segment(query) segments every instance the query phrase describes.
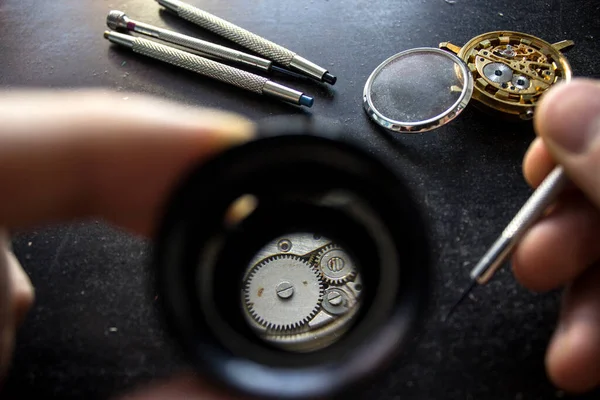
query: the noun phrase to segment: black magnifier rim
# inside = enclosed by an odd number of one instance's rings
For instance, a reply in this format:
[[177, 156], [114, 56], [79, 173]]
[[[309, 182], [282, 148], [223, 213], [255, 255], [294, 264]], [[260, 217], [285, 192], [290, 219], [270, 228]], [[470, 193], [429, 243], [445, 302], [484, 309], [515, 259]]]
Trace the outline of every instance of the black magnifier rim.
[[[173, 335], [188, 354], [195, 353], [196, 367], [243, 392], [256, 395], [284, 398], [299, 398], [329, 395], [350, 386], [361, 378], [373, 373], [388, 362], [408, 340], [425, 308], [429, 287], [429, 257], [426, 227], [419, 210], [402, 181], [380, 162], [356, 147], [332, 138], [331, 132], [325, 132], [329, 138], [320, 137], [303, 124], [288, 123], [284, 125], [269, 123], [262, 134], [262, 138], [230, 150], [195, 169], [171, 200], [156, 240], [155, 259], [159, 296], [167, 325]], [[278, 166], [287, 163], [315, 163], [325, 177], [332, 171], [342, 171], [359, 181], [371, 181], [369, 188], [379, 188], [377, 193], [365, 193], [366, 197], [379, 197], [380, 214], [384, 216], [396, 249], [400, 251], [403, 265], [400, 290], [398, 291], [394, 309], [385, 325], [368, 340], [372, 344], [355, 347], [343, 363], [332, 362], [312, 367], [304, 367], [293, 370], [265, 366], [239, 357], [222, 345], [210, 330], [197, 331], [198, 323], [203, 317], [195, 314], [186, 302], [191, 297], [180, 290], [192, 287], [182, 272], [196, 267], [200, 251], [206, 243], [219, 243], [223, 238], [222, 217], [232, 200], [242, 195], [253, 192], [251, 185], [268, 187], [268, 176], [254, 176], [254, 181], [233, 187], [223, 176], [252, 176], [258, 165]], [[291, 387], [281, 382], [281, 377], [297, 383]], [[191, 226], [202, 228], [189, 230]]]
[[[298, 202], [290, 202], [269, 206], [257, 211], [241, 224], [240, 229], [232, 234], [226, 245], [219, 254], [219, 259], [214, 268], [214, 279], [209, 283], [214, 288], [212, 293], [200, 293], [210, 298], [205, 300], [204, 304], [214, 303], [218, 315], [227, 315], [229, 324], [238, 340], [228, 346], [241, 356], [266, 365], [283, 368], [304, 368], [318, 365], [322, 366], [339, 363], [348, 356], [347, 349], [357, 346], [364, 340], [366, 334], [345, 335], [333, 344], [322, 350], [306, 353], [293, 353], [267, 344], [256, 336], [245, 321], [239, 301], [231, 301], [230, 292], [224, 290], [232, 281], [237, 282], [236, 293], [242, 293], [243, 274], [256, 251], [242, 252], [235, 250], [245, 245], [250, 249], [258, 249], [275, 238], [291, 232], [317, 232], [335, 242], [349, 253], [350, 257], [358, 264], [379, 264], [377, 244], [359, 222], [354, 220], [343, 212], [329, 207], [316, 206]], [[385, 271], [375, 268], [360, 270], [363, 281], [362, 304], [355, 321], [358, 326], [364, 318], [370, 304], [375, 303], [393, 304], [398, 280], [394, 265], [388, 262]], [[380, 275], [384, 275], [386, 280], [391, 280], [386, 289], [388, 300], [382, 299], [386, 295], [369, 289], [376, 286], [381, 279]], [[217, 324], [212, 324], [218, 338], [227, 336], [228, 329], [218, 329]], [[277, 217], [281, 215], [290, 215], [286, 220]], [[340, 235], [340, 232], [352, 232], [352, 235]], [[364, 326], [370, 330], [375, 330], [375, 326]], [[253, 338], [240, 340], [238, 336]], [[378, 318], [369, 318], [374, 324]], [[269, 227], [267, 231], [264, 227], [265, 223]], [[382, 306], [379, 314], [384, 312]], [[188, 282], [193, 282], [191, 276]]]

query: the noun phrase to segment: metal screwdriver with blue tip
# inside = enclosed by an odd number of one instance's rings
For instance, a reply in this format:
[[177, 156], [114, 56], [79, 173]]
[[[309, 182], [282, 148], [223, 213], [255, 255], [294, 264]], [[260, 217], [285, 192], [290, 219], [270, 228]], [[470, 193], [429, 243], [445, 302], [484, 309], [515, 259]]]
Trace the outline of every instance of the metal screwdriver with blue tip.
[[129, 49], [136, 53], [165, 62], [238, 87], [255, 93], [276, 98], [282, 101], [311, 108], [315, 100], [301, 92], [274, 82], [264, 77], [201, 57], [184, 51], [149, 40], [112, 31], [105, 31], [104, 37], [111, 42]]

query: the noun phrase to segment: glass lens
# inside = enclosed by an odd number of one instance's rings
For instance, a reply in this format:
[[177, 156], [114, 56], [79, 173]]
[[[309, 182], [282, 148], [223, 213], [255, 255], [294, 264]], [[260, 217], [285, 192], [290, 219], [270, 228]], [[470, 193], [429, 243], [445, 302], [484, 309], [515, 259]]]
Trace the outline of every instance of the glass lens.
[[407, 123], [412, 123], [424, 121], [434, 118], [452, 108], [459, 99], [463, 90], [464, 80], [461, 70], [454, 60], [442, 54], [428, 51], [409, 52], [391, 60], [380, 69], [373, 78], [370, 94], [373, 107], [386, 118]]

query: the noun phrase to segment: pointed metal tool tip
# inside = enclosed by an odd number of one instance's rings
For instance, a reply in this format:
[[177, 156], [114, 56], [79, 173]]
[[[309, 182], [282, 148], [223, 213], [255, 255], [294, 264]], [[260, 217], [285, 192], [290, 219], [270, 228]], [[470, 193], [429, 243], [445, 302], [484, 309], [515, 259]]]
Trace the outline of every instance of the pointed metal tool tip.
[[459, 305], [460, 305], [473, 289], [476, 286], [477, 282], [476, 280], [473, 280], [470, 284], [463, 292], [460, 297], [452, 306], [446, 314], [442, 321], [447, 321]]

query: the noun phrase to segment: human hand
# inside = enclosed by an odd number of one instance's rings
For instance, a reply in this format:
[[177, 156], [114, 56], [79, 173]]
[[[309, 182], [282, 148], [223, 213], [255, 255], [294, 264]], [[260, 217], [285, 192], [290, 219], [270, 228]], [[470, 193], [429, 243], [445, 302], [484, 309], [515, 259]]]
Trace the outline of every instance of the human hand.
[[600, 267], [600, 81], [577, 79], [551, 90], [543, 97], [536, 112], [535, 127], [538, 136], [531, 145], [525, 157], [523, 167], [525, 176], [530, 186], [537, 187], [557, 163], [563, 166], [572, 183], [546, 217], [532, 227], [519, 244], [513, 256], [513, 267], [516, 278], [527, 288], [537, 291], [546, 291], [566, 286], [558, 326], [546, 353], [546, 367], [550, 378], [558, 387], [571, 392], [586, 392], [600, 385]]
[[[0, 93], [0, 226], [12, 231], [48, 223], [91, 217], [104, 219], [137, 234], [150, 235], [166, 198], [179, 177], [194, 163], [233, 145], [251, 138], [255, 125], [241, 117], [215, 111], [191, 109], [141, 96], [94, 91], [32, 91]], [[3, 378], [11, 362], [15, 331], [33, 302], [34, 296], [30, 281], [9, 249], [7, 237], [0, 230], [0, 373]], [[226, 399], [224, 395], [202, 380], [190, 375], [163, 382], [131, 394], [127, 399], [178, 398]]]

